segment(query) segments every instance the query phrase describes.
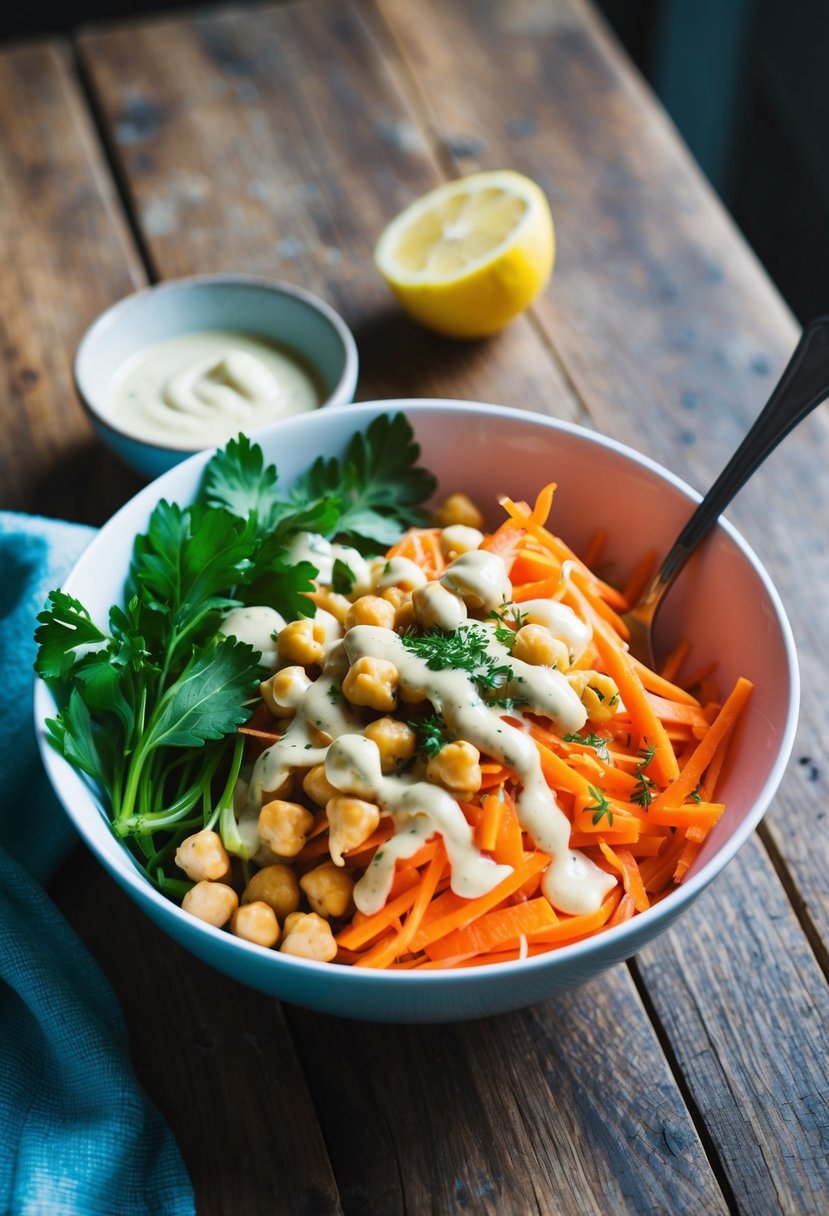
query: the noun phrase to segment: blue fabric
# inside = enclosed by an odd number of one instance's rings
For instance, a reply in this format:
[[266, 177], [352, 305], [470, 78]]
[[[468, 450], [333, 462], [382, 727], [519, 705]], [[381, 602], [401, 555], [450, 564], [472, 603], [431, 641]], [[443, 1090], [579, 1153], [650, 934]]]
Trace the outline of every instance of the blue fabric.
[[32, 720], [32, 672], [35, 619], [49, 590], [57, 586], [93, 534], [88, 528], [0, 511], [0, 909], [0, 1211], [21, 1216], [182, 1216], [196, 1212], [189, 1179], [170, 1131], [139, 1087], [129, 1062], [129, 1044], [120, 1009], [101, 971], [41, 888], [78, 839], [52, 794], [37, 753]]

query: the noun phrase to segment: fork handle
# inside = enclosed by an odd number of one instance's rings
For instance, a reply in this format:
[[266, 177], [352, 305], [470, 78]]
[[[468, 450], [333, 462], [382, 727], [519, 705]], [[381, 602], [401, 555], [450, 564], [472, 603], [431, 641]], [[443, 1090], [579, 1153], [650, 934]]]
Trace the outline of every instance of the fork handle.
[[643, 600], [647, 605], [660, 600], [697, 546], [745, 483], [789, 432], [829, 396], [829, 316], [822, 316], [813, 320], [806, 326], [788, 364], [765, 406], [727, 464], [688, 520], [654, 578]]

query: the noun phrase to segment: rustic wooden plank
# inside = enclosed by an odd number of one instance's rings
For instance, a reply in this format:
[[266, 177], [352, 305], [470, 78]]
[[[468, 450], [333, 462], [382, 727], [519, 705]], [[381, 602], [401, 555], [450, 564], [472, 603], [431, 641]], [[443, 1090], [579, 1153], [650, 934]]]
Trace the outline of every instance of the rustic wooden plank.
[[[420, 336], [390, 308], [369, 263], [373, 239], [387, 216], [437, 179], [440, 173], [386, 64], [384, 51], [351, 6], [326, 4], [222, 13], [85, 35], [80, 50], [112, 135], [152, 260], [161, 275], [225, 267], [284, 273], [327, 295], [356, 327], [366, 365], [362, 394], [422, 392], [466, 393], [569, 414], [572, 405], [546, 349], [528, 323], [517, 324], [499, 341], [458, 347]], [[602, 1210], [606, 1183], [625, 1210], [636, 1211], [645, 1192], [676, 1198], [675, 1210], [723, 1211], [721, 1194], [627, 973], [622, 968], [585, 1003], [558, 1002], [544, 1015], [517, 1016], [494, 1023], [507, 1051], [483, 1028], [448, 1031], [363, 1028], [292, 1012], [290, 1020], [316, 1100], [346, 1211], [459, 1210], [482, 1202], [503, 1213], [543, 1210], [559, 1187], [584, 1211]], [[631, 1029], [640, 1066], [656, 1079], [659, 1102], [640, 1117], [610, 1082], [624, 1049], [606, 1050], [622, 1025]], [[467, 1089], [454, 1090], [452, 1077], [421, 1065], [419, 1045], [437, 1041], [443, 1032], [451, 1042], [471, 1042], [463, 1068]], [[636, 1171], [623, 1167], [615, 1146], [635, 1133], [635, 1118], [643, 1117], [652, 1151]], [[572, 1052], [553, 1050], [558, 1022], [570, 1018]], [[544, 1086], [514, 1061], [542, 1057]], [[500, 1179], [485, 1180], [494, 1127]], [[502, 1128], [503, 1084], [516, 1087], [508, 1125]], [[481, 1095], [467, 1122], [459, 1127], [470, 1086]], [[407, 1096], [416, 1093], [422, 1117], [414, 1130]], [[636, 1094], [630, 1056], [621, 1073], [629, 1094]], [[681, 1166], [672, 1162], [678, 1141], [684, 1145]], [[600, 1109], [604, 1119], [602, 1135], [595, 1134]], [[437, 1167], [433, 1148], [445, 1144]], [[573, 1108], [555, 1098], [566, 1091]], [[454, 1096], [446, 1118], [447, 1088]]]
[[3, 307], [0, 319], [0, 349], [3, 359], [0, 398], [4, 430], [0, 461], [0, 504], [5, 507], [99, 523], [140, 484], [95, 441], [72, 387], [71, 365], [75, 347], [85, 327], [104, 308], [142, 283], [144, 274], [128, 233], [63, 46], [40, 43], [0, 50], [0, 245], [3, 249]]
[[654, 1054], [651, 1027], [642, 1009], [632, 1000], [625, 968], [617, 969], [577, 991], [520, 1013], [456, 1026], [393, 1027], [344, 1022], [289, 1010], [289, 1019], [298, 1038], [307, 1042], [305, 1069], [322, 1121], [346, 1212], [378, 1211], [393, 1216], [409, 1212], [514, 1216], [555, 1212], [597, 1216], [613, 1213], [703, 1213], [728, 1211], [664, 1060]]
[[283, 1013], [277, 1003], [218, 974], [175, 944], [142, 915], [85, 850], [80, 850], [50, 887], [53, 898], [97, 959], [119, 999], [128, 1024], [137, 1077], [172, 1127], [193, 1182], [199, 1216], [260, 1216], [264, 1211], [304, 1216], [334, 1216], [342, 1211], [319, 1125]]
[[[428, 0], [415, 12], [399, 0], [377, 0], [436, 139], [457, 171], [508, 163], [540, 180], [550, 194], [558, 229], [559, 265], [551, 288], [535, 312], [595, 424], [703, 485], [712, 479], [762, 403], [797, 334], [785, 307], [657, 108], [585, 4], [570, 0], [543, 6], [529, 3], [473, 6], [458, 0]], [[767, 834], [788, 872], [785, 879], [825, 967], [829, 927], [829, 841], [813, 827], [829, 788], [823, 759], [829, 743], [829, 685], [822, 632], [829, 561], [823, 538], [829, 515], [829, 490], [825, 477], [829, 432], [824, 408], [786, 442], [731, 511], [780, 583], [795, 627], [804, 677], [802, 722], [793, 763], [768, 821]], [[734, 1093], [750, 1089], [751, 1075], [788, 1034], [795, 1080], [808, 1101], [819, 1101], [816, 1081], [826, 1070], [825, 1048], [798, 1063], [797, 1026], [786, 994], [770, 986], [764, 995], [770, 1019], [740, 1051], [724, 1052], [720, 1065]], [[718, 1102], [726, 1113], [717, 1122], [715, 1143], [747, 1207], [785, 1184], [785, 1166], [759, 1142], [751, 1159], [756, 1186], [746, 1193], [727, 1131], [743, 1117], [733, 1096], [707, 1091], [708, 1074], [695, 1072], [695, 1056], [672, 1043], [690, 1073], [701, 1111]], [[718, 1000], [744, 1011], [741, 978], [730, 970], [730, 950], [748, 948], [717, 935], [705, 937], [718, 987], [703, 984], [696, 956], [681, 953], [682, 984], [696, 991], [703, 1021], [715, 1016]], [[775, 886], [767, 857], [753, 855], [763, 880], [749, 878], [748, 862], [735, 862], [731, 888], [717, 887], [717, 904], [740, 938], [740, 910], [750, 905], [751, 886]], [[788, 942], [770, 935], [768, 966], [782, 976], [787, 953], [796, 948], [810, 990], [822, 991], [823, 978], [794, 926]], [[760, 1133], [775, 1132], [784, 1143], [790, 1114], [788, 1093], [771, 1094]], [[799, 1168], [820, 1178], [819, 1144], [807, 1139]]]
[[703, 896], [692, 928], [687, 922], [644, 950], [636, 963], [708, 1129], [717, 1144], [739, 1211], [755, 1216], [765, 1212], [796, 1216], [823, 1213], [829, 1193], [829, 1077], [826, 1066], [829, 995], [781, 885], [769, 868], [756, 837], [746, 847], [740, 866], [731, 866], [720, 882], [729, 887], [729, 900], [722, 899], [719, 887]]
[[372, 265], [372, 247], [384, 224], [402, 205], [439, 181], [439, 169], [372, 36], [350, 6], [330, 3], [230, 11], [86, 34], [80, 40], [80, 53], [108, 121], [149, 253], [161, 277], [229, 269], [286, 278], [320, 293], [340, 310], [356, 333], [362, 361], [360, 398], [440, 395], [503, 401], [572, 419], [578, 408], [533, 327], [524, 320], [493, 341], [459, 344], [430, 336], [401, 316]]
[[[143, 281], [143, 273], [63, 46], [39, 43], [0, 51], [0, 243], [5, 252], [1, 330], [4, 378], [0, 398], [0, 505], [100, 522], [141, 484], [96, 442], [72, 392], [71, 363], [78, 336], [96, 313]], [[313, 1214], [339, 1211], [336, 1191], [317, 1122], [288, 1032], [274, 1003], [231, 984], [196, 963], [150, 926], [83, 851], [59, 875], [52, 890], [65, 914], [101, 963], [123, 1003], [141, 1082], [169, 1119], [192, 1172], [202, 1213], [258, 1213], [284, 1201], [284, 1211]], [[257, 1104], [236, 1100], [240, 1085], [257, 1094]], [[275, 1079], [266, 1089], [258, 1085], [265, 1068]], [[221, 1154], [204, 1150], [222, 1144]]]

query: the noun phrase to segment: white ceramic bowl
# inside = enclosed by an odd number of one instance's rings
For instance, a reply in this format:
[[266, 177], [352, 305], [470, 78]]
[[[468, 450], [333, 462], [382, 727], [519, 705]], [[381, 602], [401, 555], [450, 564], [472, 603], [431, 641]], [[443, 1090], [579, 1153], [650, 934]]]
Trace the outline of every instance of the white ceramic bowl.
[[[191, 918], [150, 886], [110, 830], [99, 805], [82, 778], [44, 742], [43, 722], [55, 709], [45, 684], [35, 690], [36, 725], [47, 773], [78, 831], [111, 875], [159, 926], [199, 957], [238, 980], [293, 1003], [351, 1017], [398, 1022], [457, 1021], [525, 1006], [581, 982], [638, 951], [686, 910], [731, 859], [759, 822], [783, 775], [793, 741], [798, 705], [798, 674], [792, 635], [780, 599], [763, 567], [739, 534], [725, 522], [719, 524], [671, 593], [659, 625], [664, 644], [685, 636], [692, 640], [694, 664], [717, 658], [719, 682], [726, 691], [740, 674], [754, 680], [754, 695], [733, 742], [720, 790], [728, 807], [681, 886], [651, 909], [620, 926], [547, 955], [501, 965], [449, 971], [383, 973], [297, 960], [240, 940]], [[551, 524], [578, 551], [598, 525], [610, 530], [608, 555], [625, 572], [647, 546], [666, 551], [699, 496], [676, 477], [628, 448], [577, 427], [501, 407], [449, 401], [403, 401], [357, 405], [346, 411], [300, 416], [259, 435], [267, 458], [277, 462], [285, 486], [318, 454], [341, 455], [350, 436], [380, 412], [406, 411], [422, 447], [422, 462], [437, 474], [442, 494], [460, 488], [484, 504], [500, 492], [530, 500], [551, 478], [558, 482]], [[120, 599], [135, 534], [144, 530], [152, 508], [161, 497], [186, 503], [194, 495], [208, 456], [204, 453], [178, 466], [137, 495], [99, 532], [64, 584], [103, 623], [110, 604]]]
[[231, 330], [270, 339], [299, 355], [320, 381], [325, 394], [322, 406], [336, 406], [351, 403], [356, 389], [359, 363], [355, 339], [341, 317], [324, 301], [293, 284], [249, 276], [224, 274], [172, 280], [134, 293], [109, 308], [88, 329], [80, 342], [74, 365], [75, 387], [96, 431], [122, 459], [147, 477], [156, 477], [195, 453], [193, 447], [172, 440], [169, 444], [154, 443], [129, 432], [109, 419], [106, 405], [112, 381], [125, 362], [140, 351], [156, 343], [188, 333], [209, 330]]

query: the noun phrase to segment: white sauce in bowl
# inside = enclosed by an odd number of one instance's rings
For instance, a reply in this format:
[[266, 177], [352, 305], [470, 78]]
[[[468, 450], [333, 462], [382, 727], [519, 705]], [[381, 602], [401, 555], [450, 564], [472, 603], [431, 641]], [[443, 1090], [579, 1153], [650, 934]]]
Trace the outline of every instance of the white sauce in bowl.
[[101, 413], [104, 421], [141, 440], [185, 449], [221, 446], [241, 431], [248, 432], [288, 416], [318, 408], [325, 398], [321, 387], [299, 355], [263, 337], [227, 330], [209, 330], [183, 334], [149, 346], [129, 358], [117, 371]]

